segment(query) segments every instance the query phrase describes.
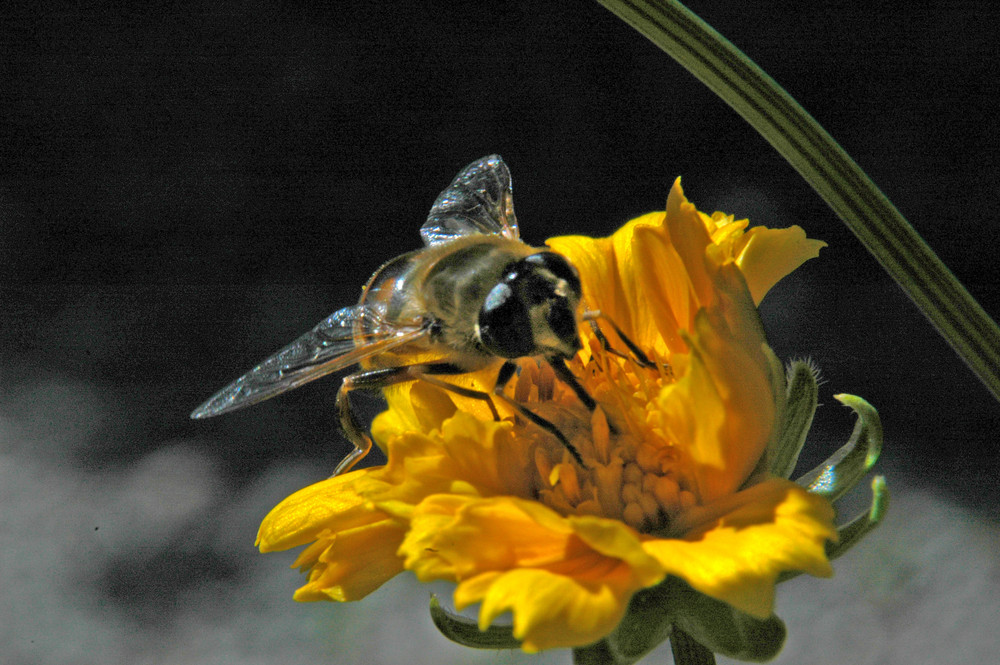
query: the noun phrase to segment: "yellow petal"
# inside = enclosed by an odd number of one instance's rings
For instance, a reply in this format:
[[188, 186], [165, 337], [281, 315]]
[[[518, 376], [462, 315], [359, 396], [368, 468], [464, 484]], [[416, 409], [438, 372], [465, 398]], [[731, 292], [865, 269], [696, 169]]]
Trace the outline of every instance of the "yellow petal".
[[770, 229], [763, 227], [754, 227], [742, 238], [737, 256], [737, 262], [746, 279], [755, 304], [759, 304], [771, 287], [798, 267], [807, 260], [818, 256], [820, 249], [826, 246], [825, 242], [807, 238], [804, 231], [798, 225], [782, 229]]
[[694, 297], [687, 268], [662, 225], [654, 226], [638, 225], [630, 241], [632, 262], [627, 271], [635, 285], [629, 299], [633, 318], [632, 329], [636, 332], [633, 340], [662, 357], [668, 357], [671, 352], [684, 352], [688, 349], [680, 334], [681, 329], [689, 329], [697, 304]]
[[383, 392], [390, 407], [375, 417], [370, 429], [373, 438], [383, 450], [386, 450], [386, 442], [394, 436], [407, 432], [429, 432], [439, 427], [442, 422], [455, 413], [456, 407], [448, 393], [425, 382], [418, 381], [392, 386]]
[[388, 463], [377, 476], [385, 485], [372, 489], [365, 495], [378, 506], [388, 510], [387, 502], [402, 501], [414, 506], [429, 495], [446, 492], [482, 496], [513, 493], [527, 495], [531, 490], [531, 476], [524, 469], [530, 458], [525, 451], [528, 443], [513, 436], [513, 423], [482, 420], [462, 411], [457, 411], [454, 416], [445, 420], [427, 434], [415, 431], [388, 434]]
[[706, 248], [713, 244], [699, 212], [685, 197], [678, 177], [674, 183], [667, 198], [666, 224], [670, 239], [686, 268], [693, 292], [699, 306], [704, 307], [710, 306], [715, 301], [715, 290], [706, 260]]
[[403, 570], [403, 562], [396, 552], [405, 532], [405, 527], [393, 520], [384, 520], [377, 523], [339, 532], [330, 540], [321, 539], [317, 542], [327, 544], [317, 556], [301, 556], [295, 565], [311, 568], [308, 583], [296, 591], [294, 598], [298, 601], [333, 600], [338, 601], [353, 601], [363, 598]]
[[690, 522], [677, 528], [692, 527], [681, 539], [652, 539], [644, 542], [644, 548], [661, 563], [668, 572], [684, 579], [695, 589], [757, 617], [767, 617], [773, 612], [774, 586], [778, 574], [784, 571], [802, 571], [819, 576], [832, 576], [832, 568], [825, 555], [824, 542], [836, 539], [832, 508], [826, 500], [811, 494], [793, 483], [780, 479], [771, 479], [708, 506], [693, 510], [684, 518]]
[[513, 611], [515, 637], [523, 641], [526, 651], [586, 644], [606, 635], [620, 620], [634, 591], [656, 583], [665, 575], [657, 560], [645, 552], [637, 534], [619, 522], [601, 518], [564, 518], [537, 502], [507, 497], [484, 499], [440, 495], [429, 497], [415, 510], [410, 530], [399, 549], [407, 568], [413, 570], [421, 580], [448, 579], [459, 581], [454, 600], [459, 608], [481, 601], [480, 626], [484, 628], [505, 611]]
[[605, 556], [620, 560], [627, 563], [640, 588], [651, 586], [662, 580], [665, 575], [661, 565], [643, 549], [642, 542], [636, 532], [620, 521], [591, 516], [568, 517], [573, 533], [597, 552]]
[[[645, 348], [665, 355], [670, 342], [674, 349], [684, 347], [677, 333], [679, 326], [672, 314], [677, 292], [687, 297], [688, 281], [678, 257], [668, 265], [658, 251], [645, 248], [649, 242], [654, 242], [661, 249], [671, 252], [665, 230], [663, 212], [653, 212], [632, 220], [609, 238], [594, 239], [580, 236], [565, 236], [548, 239], [547, 244], [574, 264], [580, 272], [584, 301], [588, 308], [597, 309], [610, 318], [635, 342]], [[660, 305], [667, 304], [669, 309], [661, 310], [650, 301], [651, 293], [658, 294]], [[655, 270], [648, 273], [636, 268], [638, 261]]]
[[527, 652], [536, 652], [543, 649], [578, 646], [591, 643], [605, 636], [620, 623], [634, 590], [627, 566], [619, 564], [603, 573], [599, 582], [562, 575], [542, 569], [517, 569], [505, 572], [484, 573], [460, 584], [455, 593], [456, 604], [459, 608], [481, 601], [480, 628], [484, 629], [498, 616], [508, 610], [513, 613], [513, 636], [522, 641], [522, 648]]
[[669, 439], [677, 443], [676, 450], [685, 457], [688, 477], [693, 481], [699, 503], [706, 503], [733, 492], [740, 487], [757, 464], [773, 436], [776, 416], [775, 383], [771, 374], [775, 370], [763, 348], [763, 336], [746, 335], [737, 338], [717, 313], [702, 310], [696, 318], [694, 333], [688, 340], [692, 347], [687, 368], [675, 384], [666, 386], [657, 396], [658, 418]]
[[362, 598], [402, 570], [402, 559], [395, 553], [405, 531], [405, 524], [377, 508], [364, 496], [366, 492], [384, 492], [388, 486], [378, 478], [380, 472], [376, 469], [364, 469], [316, 483], [297, 492], [284, 500], [265, 517], [258, 534], [257, 544], [263, 552], [281, 550], [316, 541], [302, 552], [293, 566], [309, 570], [309, 580], [294, 596], [296, 600], [354, 600]]
[[325, 530], [337, 531], [370, 524], [384, 519], [385, 515], [376, 509], [362, 495], [364, 488], [370, 490], [383, 484], [376, 479], [377, 469], [364, 469], [316, 483], [292, 494], [270, 511], [261, 524], [256, 543], [262, 552], [285, 550], [316, 540], [319, 533]]
[[398, 552], [406, 558], [406, 568], [414, 571], [421, 580], [445, 579], [460, 580], [483, 571], [514, 568], [520, 566], [544, 566], [562, 564], [573, 549], [583, 553], [593, 552], [578, 539], [574, 539], [571, 528], [564, 518], [542, 504], [512, 497], [497, 497], [486, 499], [441, 494], [430, 496], [419, 504], [412, 517], [410, 529]]

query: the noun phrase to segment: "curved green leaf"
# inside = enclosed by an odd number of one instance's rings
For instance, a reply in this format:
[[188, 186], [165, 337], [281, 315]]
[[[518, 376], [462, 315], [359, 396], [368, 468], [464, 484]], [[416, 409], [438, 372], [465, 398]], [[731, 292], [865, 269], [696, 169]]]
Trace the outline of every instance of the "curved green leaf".
[[827, 545], [827, 557], [832, 560], [837, 558], [845, 553], [881, 523], [888, 509], [889, 503], [889, 493], [884, 476], [876, 476], [872, 481], [872, 498], [869, 510], [858, 516], [845, 525], [838, 528], [839, 542]]
[[[869, 509], [838, 529], [838, 541], [834, 543], [827, 543], [826, 552], [828, 559], [833, 560], [844, 554], [881, 523], [888, 509], [890, 497], [884, 476], [876, 476], [871, 482], [872, 498]], [[802, 571], [786, 571], [779, 575], [777, 582], [781, 583], [799, 576]]]
[[857, 484], [872, 467], [880, 455], [883, 436], [881, 422], [876, 409], [861, 398], [853, 395], [840, 394], [833, 397], [854, 410], [858, 418], [849, 441], [823, 463], [797, 479], [797, 483], [807, 488], [811, 492], [835, 501]]
[[512, 636], [512, 626], [490, 626], [484, 631], [480, 631], [477, 622], [463, 616], [449, 612], [442, 607], [436, 596], [431, 596], [430, 611], [432, 620], [440, 632], [446, 637], [452, 641], [467, 647], [482, 649], [520, 649], [521, 643]]
[[782, 418], [780, 434], [768, 454], [771, 473], [782, 478], [790, 477], [794, 469], [812, 423], [818, 400], [818, 388], [815, 371], [809, 363], [804, 361], [795, 361], [789, 364], [787, 372], [788, 379], [787, 398]]

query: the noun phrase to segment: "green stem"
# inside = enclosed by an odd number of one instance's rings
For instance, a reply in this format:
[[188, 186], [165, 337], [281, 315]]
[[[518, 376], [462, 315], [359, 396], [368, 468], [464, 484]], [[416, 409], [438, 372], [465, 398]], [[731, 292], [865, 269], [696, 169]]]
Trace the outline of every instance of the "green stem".
[[744, 117], [763, 136], [802, 174], [896, 281], [999, 401], [1000, 397], [1000, 329], [969, 294], [887, 198], [821, 126], [776, 83], [751, 60], [680, 3], [673, 0], [597, 0], [678, 61]]

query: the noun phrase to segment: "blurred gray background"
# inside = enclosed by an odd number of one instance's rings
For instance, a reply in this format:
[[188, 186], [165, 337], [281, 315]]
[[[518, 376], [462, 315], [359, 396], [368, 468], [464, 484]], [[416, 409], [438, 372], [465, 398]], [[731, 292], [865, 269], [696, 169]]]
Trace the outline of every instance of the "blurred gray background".
[[[381, 261], [420, 244], [417, 231], [438, 191], [469, 161], [499, 151], [512, 169], [522, 235], [534, 245], [563, 232], [605, 235], [636, 214], [662, 207], [670, 181], [682, 174], [687, 195], [704, 211], [721, 209], [769, 226], [799, 225], [831, 246], [774, 290], [761, 307], [773, 346], [781, 358], [811, 357], [823, 368], [822, 401], [804, 468], [819, 461], [847, 439], [853, 418], [831, 398], [841, 391], [861, 395], [880, 408], [887, 436], [882, 463], [895, 499], [887, 525], [838, 563], [835, 580], [798, 579], [782, 587], [778, 610], [791, 628], [782, 663], [987, 663], [1000, 645], [997, 487], [999, 407], [813, 191], [750, 127], [670, 59], [594, 2], [415, 3], [405, 8], [379, 3], [234, 2], [149, 4], [133, 13], [110, 3], [6, 3], [0, 20], [0, 664], [218, 663], [569, 663], [566, 651], [542, 655], [466, 651], [437, 636], [426, 613], [428, 589], [404, 574], [357, 605], [295, 604], [290, 595], [300, 582], [291, 553], [259, 555], [252, 544], [261, 517], [288, 493], [326, 476], [350, 446], [336, 433], [333, 378], [236, 414], [200, 423], [187, 420], [190, 410], [218, 388], [356, 296]], [[689, 3], [785, 86], [860, 163], [993, 316], [1000, 314], [996, 280], [998, 152], [998, 9], [992, 1], [873, 3], [848, 2]], [[663, 650], [648, 662], [670, 662]]]

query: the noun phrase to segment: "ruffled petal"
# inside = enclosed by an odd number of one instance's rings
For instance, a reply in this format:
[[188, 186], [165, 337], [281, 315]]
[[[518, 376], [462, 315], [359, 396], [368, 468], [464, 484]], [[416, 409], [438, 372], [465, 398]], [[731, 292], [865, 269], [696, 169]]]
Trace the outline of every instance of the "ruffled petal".
[[755, 304], [759, 304], [768, 291], [779, 281], [797, 268], [807, 260], [817, 257], [821, 248], [826, 247], [826, 242], [807, 238], [804, 231], [798, 225], [782, 229], [770, 229], [763, 227], [753, 227], [742, 237], [736, 250], [736, 261], [744, 275]]
[[376, 416], [372, 423], [370, 430], [373, 439], [383, 450], [387, 450], [387, 442], [395, 436], [408, 432], [429, 432], [440, 428], [441, 423], [455, 413], [456, 405], [446, 392], [426, 382], [417, 381], [392, 386], [383, 392], [390, 407]]
[[674, 253], [665, 230], [663, 211], [644, 215], [629, 222], [609, 238], [594, 239], [580, 236], [565, 236], [548, 239], [547, 244], [574, 264], [580, 272], [584, 301], [588, 308], [599, 310], [614, 321], [637, 344], [664, 356], [674, 351], [687, 349], [679, 334], [689, 310], [687, 303], [688, 280], [679, 257]]
[[406, 567], [414, 571], [420, 580], [446, 579], [461, 580], [484, 571], [509, 569], [521, 566], [536, 567], [563, 565], [571, 554], [593, 554], [593, 550], [575, 537], [568, 522], [554, 511], [539, 503], [507, 496], [482, 499], [443, 494], [427, 497], [415, 510], [410, 523], [410, 530], [399, 551], [406, 558]]
[[362, 598], [402, 571], [402, 559], [395, 553], [406, 529], [405, 523], [378, 509], [364, 496], [366, 492], [383, 492], [388, 486], [378, 478], [381, 470], [365, 469], [316, 483], [297, 492], [285, 499], [264, 518], [258, 534], [257, 543], [262, 552], [282, 550], [312, 542], [300, 555], [293, 566], [309, 571], [309, 581], [295, 593], [295, 600], [356, 600]]
[[314, 546], [307, 548], [293, 565], [310, 570], [308, 583], [295, 592], [294, 599], [298, 601], [316, 601], [320, 600], [353, 601], [363, 598], [403, 570], [403, 560], [396, 552], [406, 532], [405, 526], [394, 520], [387, 519], [366, 526], [341, 531], [328, 537], [320, 537]]
[[513, 636], [522, 641], [523, 650], [530, 653], [550, 648], [573, 647], [591, 643], [605, 636], [619, 624], [635, 590], [627, 566], [621, 564], [611, 565], [608, 559], [605, 568], [600, 570], [599, 580], [567, 576], [541, 569], [524, 568], [501, 572], [484, 573], [459, 584], [455, 594], [456, 605], [460, 608], [476, 602], [482, 602], [479, 621], [482, 630], [496, 618], [508, 610], [513, 613]]
[[506, 610], [514, 614], [514, 636], [523, 641], [527, 651], [589, 643], [608, 633], [620, 620], [634, 591], [659, 582], [664, 572], [655, 558], [646, 553], [637, 535], [620, 522], [599, 518], [564, 518], [540, 503], [508, 497], [485, 499], [440, 495], [427, 498], [415, 511], [408, 533], [399, 550], [407, 568], [413, 570], [421, 580], [446, 579], [460, 581], [454, 597], [459, 608], [481, 601], [480, 625], [483, 629]]
[[709, 307], [715, 302], [715, 292], [713, 278], [707, 262], [706, 249], [712, 245], [711, 237], [700, 214], [693, 204], [689, 202], [683, 192], [679, 177], [674, 183], [667, 198], [666, 217], [667, 232], [672, 243], [685, 266], [696, 306], [692, 306], [692, 314], [700, 307]]
[[694, 334], [689, 338], [692, 349], [686, 369], [677, 382], [662, 389], [656, 399], [656, 413], [667, 438], [676, 443], [675, 448], [686, 460], [684, 465], [701, 504], [732, 493], [744, 482], [764, 453], [774, 433], [776, 401], [771, 373], [774, 369], [762, 349], [763, 341], [751, 340], [749, 346], [735, 336], [720, 316], [703, 310], [696, 319]]
[[348, 474], [321, 481], [296, 492], [279, 503], [264, 519], [259, 529], [256, 544], [262, 552], [286, 550], [315, 540], [321, 532], [343, 530], [371, 524], [384, 519], [385, 515], [364, 498], [363, 492], [381, 489], [385, 485], [378, 478], [378, 469], [364, 469]]
[[710, 505], [691, 510], [677, 527], [688, 531], [679, 539], [649, 539], [643, 547], [661, 563], [668, 572], [684, 579], [695, 589], [759, 618], [768, 617], [773, 610], [775, 580], [782, 571], [802, 571], [818, 576], [832, 576], [832, 568], [825, 554], [824, 542], [836, 539], [833, 510], [829, 502], [806, 491], [793, 483], [780, 479], [771, 479]]
[[576, 535], [595, 551], [607, 557], [611, 557], [627, 563], [639, 585], [645, 587], [658, 583], [664, 576], [664, 571], [658, 560], [648, 555], [643, 548], [641, 539], [636, 532], [621, 522], [600, 517], [583, 516], [567, 518]]
[[531, 457], [525, 452], [528, 444], [514, 436], [512, 423], [483, 420], [461, 410], [427, 433], [412, 431], [391, 434], [388, 440], [388, 462], [378, 477], [386, 484], [368, 492], [366, 496], [378, 506], [390, 512], [397, 513], [387, 502], [402, 502], [412, 507], [429, 495], [441, 493], [476, 496], [503, 494], [527, 495], [531, 490], [530, 475], [525, 468]]

